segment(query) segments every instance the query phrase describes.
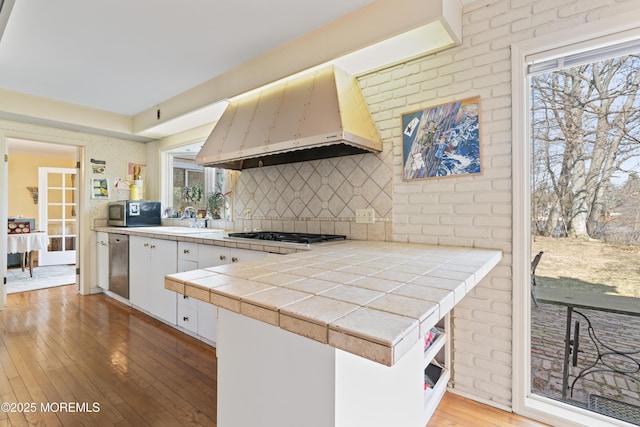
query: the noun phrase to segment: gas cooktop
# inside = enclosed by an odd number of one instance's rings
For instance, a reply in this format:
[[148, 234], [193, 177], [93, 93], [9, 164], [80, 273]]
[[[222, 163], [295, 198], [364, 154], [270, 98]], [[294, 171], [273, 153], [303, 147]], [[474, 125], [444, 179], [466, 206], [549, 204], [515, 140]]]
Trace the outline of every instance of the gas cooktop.
[[342, 235], [317, 234], [301, 233], [277, 232], [263, 231], [257, 232], [247, 232], [229, 233], [229, 238], [237, 238], [257, 240], [265, 240], [279, 242], [306, 244], [317, 243], [346, 239], [346, 236]]

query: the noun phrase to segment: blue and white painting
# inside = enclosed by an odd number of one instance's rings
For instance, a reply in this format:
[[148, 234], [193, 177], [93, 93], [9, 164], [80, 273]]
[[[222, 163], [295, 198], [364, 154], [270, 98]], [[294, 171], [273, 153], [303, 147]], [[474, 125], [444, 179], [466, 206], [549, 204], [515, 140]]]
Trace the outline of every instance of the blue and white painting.
[[447, 104], [440, 105], [423, 110], [402, 114], [402, 121], [404, 180], [409, 180], [468, 174], [477, 174], [481, 173], [479, 126], [479, 96]]

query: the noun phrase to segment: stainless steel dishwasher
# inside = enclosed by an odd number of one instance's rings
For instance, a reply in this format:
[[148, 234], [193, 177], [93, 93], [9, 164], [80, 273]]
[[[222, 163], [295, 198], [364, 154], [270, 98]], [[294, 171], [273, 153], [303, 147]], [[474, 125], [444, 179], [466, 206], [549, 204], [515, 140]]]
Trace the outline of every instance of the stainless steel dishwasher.
[[126, 299], [129, 299], [129, 235], [109, 233], [109, 291]]

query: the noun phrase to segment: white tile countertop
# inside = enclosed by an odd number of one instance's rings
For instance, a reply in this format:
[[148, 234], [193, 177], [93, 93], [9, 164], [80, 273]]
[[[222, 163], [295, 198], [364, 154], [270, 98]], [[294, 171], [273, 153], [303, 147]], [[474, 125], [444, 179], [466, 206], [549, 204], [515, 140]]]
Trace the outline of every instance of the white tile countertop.
[[468, 293], [501, 260], [502, 252], [495, 250], [389, 242], [359, 241], [343, 241], [313, 247], [309, 250], [247, 262], [226, 265], [165, 276], [165, 288], [193, 297], [388, 366], [392, 366]]
[[230, 239], [226, 231], [219, 229], [162, 226], [142, 227], [128, 227], [98, 226], [93, 230], [110, 233], [122, 234], [182, 242], [187, 242], [232, 248], [252, 250], [280, 254], [288, 254], [300, 251], [309, 251], [310, 245], [288, 243], [284, 242], [262, 241], [248, 241], [245, 239]]

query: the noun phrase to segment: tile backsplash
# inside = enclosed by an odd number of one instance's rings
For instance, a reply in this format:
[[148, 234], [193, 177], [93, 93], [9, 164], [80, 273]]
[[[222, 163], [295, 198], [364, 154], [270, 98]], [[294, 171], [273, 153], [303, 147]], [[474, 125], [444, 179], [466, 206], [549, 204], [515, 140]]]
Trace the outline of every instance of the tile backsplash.
[[[318, 233], [345, 234], [348, 238], [360, 240], [392, 240], [392, 169], [390, 149], [385, 149], [381, 154], [363, 154], [244, 170], [240, 174], [236, 187], [234, 229], [239, 230], [261, 230]], [[356, 224], [355, 219], [356, 209], [373, 208], [376, 220], [375, 224]]]

